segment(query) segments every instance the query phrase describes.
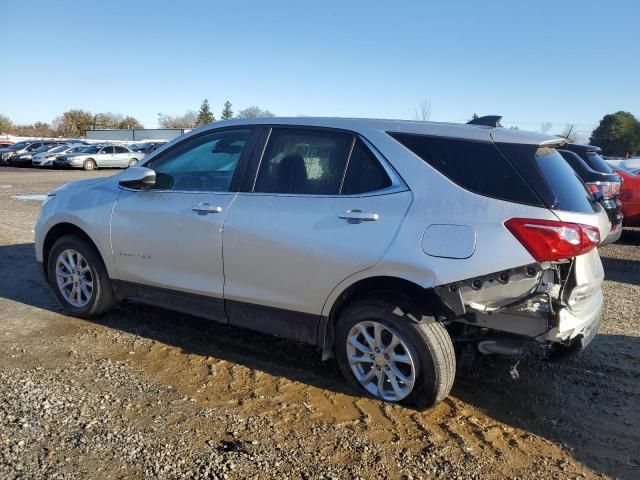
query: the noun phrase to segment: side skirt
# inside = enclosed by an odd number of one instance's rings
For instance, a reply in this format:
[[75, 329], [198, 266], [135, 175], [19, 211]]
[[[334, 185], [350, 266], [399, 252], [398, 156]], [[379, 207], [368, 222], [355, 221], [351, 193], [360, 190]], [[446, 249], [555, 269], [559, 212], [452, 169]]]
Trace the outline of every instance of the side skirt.
[[318, 328], [326, 323], [327, 319], [322, 316], [244, 302], [225, 300], [221, 298], [212, 297], [118, 280], [112, 280], [118, 298], [125, 299], [184, 313], [265, 333], [292, 340], [318, 346]]

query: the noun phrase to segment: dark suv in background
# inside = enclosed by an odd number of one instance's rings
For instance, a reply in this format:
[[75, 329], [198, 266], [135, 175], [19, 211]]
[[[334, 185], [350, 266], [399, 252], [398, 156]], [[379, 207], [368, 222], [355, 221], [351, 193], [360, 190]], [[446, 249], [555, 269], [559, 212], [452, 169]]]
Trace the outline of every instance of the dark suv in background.
[[566, 144], [557, 150], [576, 172], [590, 191], [606, 211], [612, 226], [610, 234], [602, 242], [601, 246], [613, 243], [619, 239], [622, 232], [622, 223], [623, 217], [619, 197], [622, 180], [613, 170], [600, 155], [601, 148], [595, 146], [574, 144]]

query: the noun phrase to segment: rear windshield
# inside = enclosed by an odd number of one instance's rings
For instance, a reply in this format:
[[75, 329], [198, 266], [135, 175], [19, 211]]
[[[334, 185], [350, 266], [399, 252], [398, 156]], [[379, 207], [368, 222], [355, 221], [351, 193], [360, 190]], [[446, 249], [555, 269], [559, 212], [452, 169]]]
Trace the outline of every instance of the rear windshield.
[[474, 141], [440, 137], [392, 132], [387, 133], [431, 166], [457, 184], [466, 189], [478, 194], [508, 201], [538, 206], [544, 206], [541, 200], [523, 178], [520, 174], [491, 142]]
[[589, 192], [577, 174], [565, 160], [560, 153], [553, 148], [519, 144], [501, 143], [496, 145], [508, 158], [541, 198], [546, 206], [551, 209], [588, 213], [597, 212], [598, 209]]
[[614, 173], [613, 170], [599, 154], [595, 152], [586, 152], [585, 160], [593, 170], [603, 173]]

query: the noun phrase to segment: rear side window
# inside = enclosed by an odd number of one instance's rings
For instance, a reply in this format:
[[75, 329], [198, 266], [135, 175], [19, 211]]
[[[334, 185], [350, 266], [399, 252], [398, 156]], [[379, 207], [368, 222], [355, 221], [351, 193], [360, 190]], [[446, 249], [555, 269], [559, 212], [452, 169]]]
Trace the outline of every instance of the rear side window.
[[127, 151], [128, 150], [124, 147], [116, 146], [115, 149], [115, 153], [126, 153]]
[[353, 137], [345, 133], [306, 129], [274, 128], [271, 134], [259, 167], [254, 192], [293, 194], [339, 195], [341, 182], [353, 141]]
[[368, 148], [358, 139], [355, 145], [350, 158], [342, 188], [342, 194], [349, 195], [358, 194], [380, 190], [388, 187], [392, 184], [391, 180], [384, 169]]
[[592, 169], [599, 172], [604, 173], [614, 173], [613, 170], [599, 154], [595, 152], [586, 152], [585, 159]]
[[538, 206], [543, 206], [540, 199], [517, 171], [492, 143], [430, 136], [389, 132], [388, 134], [438, 171], [460, 186], [475, 193], [504, 200]]
[[591, 195], [578, 175], [557, 150], [553, 148], [519, 144], [502, 143], [496, 145], [509, 159], [542, 199], [547, 208], [553, 209], [587, 213], [597, 212], [598, 210]]

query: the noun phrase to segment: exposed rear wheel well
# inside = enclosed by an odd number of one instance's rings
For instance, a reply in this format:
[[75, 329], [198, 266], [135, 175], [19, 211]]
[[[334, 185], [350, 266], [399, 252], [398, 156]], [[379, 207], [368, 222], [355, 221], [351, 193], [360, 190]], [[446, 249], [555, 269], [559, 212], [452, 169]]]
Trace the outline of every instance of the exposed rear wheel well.
[[52, 227], [46, 234], [43, 244], [43, 266], [45, 270], [45, 274], [47, 274], [48, 260], [49, 254], [54, 243], [63, 236], [71, 234], [76, 234], [84, 239], [95, 249], [100, 257], [100, 251], [92, 240], [82, 229], [75, 225], [70, 223], [61, 223]]
[[370, 297], [383, 298], [403, 304], [407, 308], [411, 309], [408, 316], [419, 322], [423, 315], [434, 316], [445, 315], [450, 311], [432, 289], [426, 289], [410, 281], [395, 277], [372, 277], [360, 281], [348, 287], [334, 302], [327, 321], [325, 330], [322, 334], [323, 356], [326, 358], [333, 346], [334, 340], [334, 330], [336, 321], [343, 309], [359, 299]]

